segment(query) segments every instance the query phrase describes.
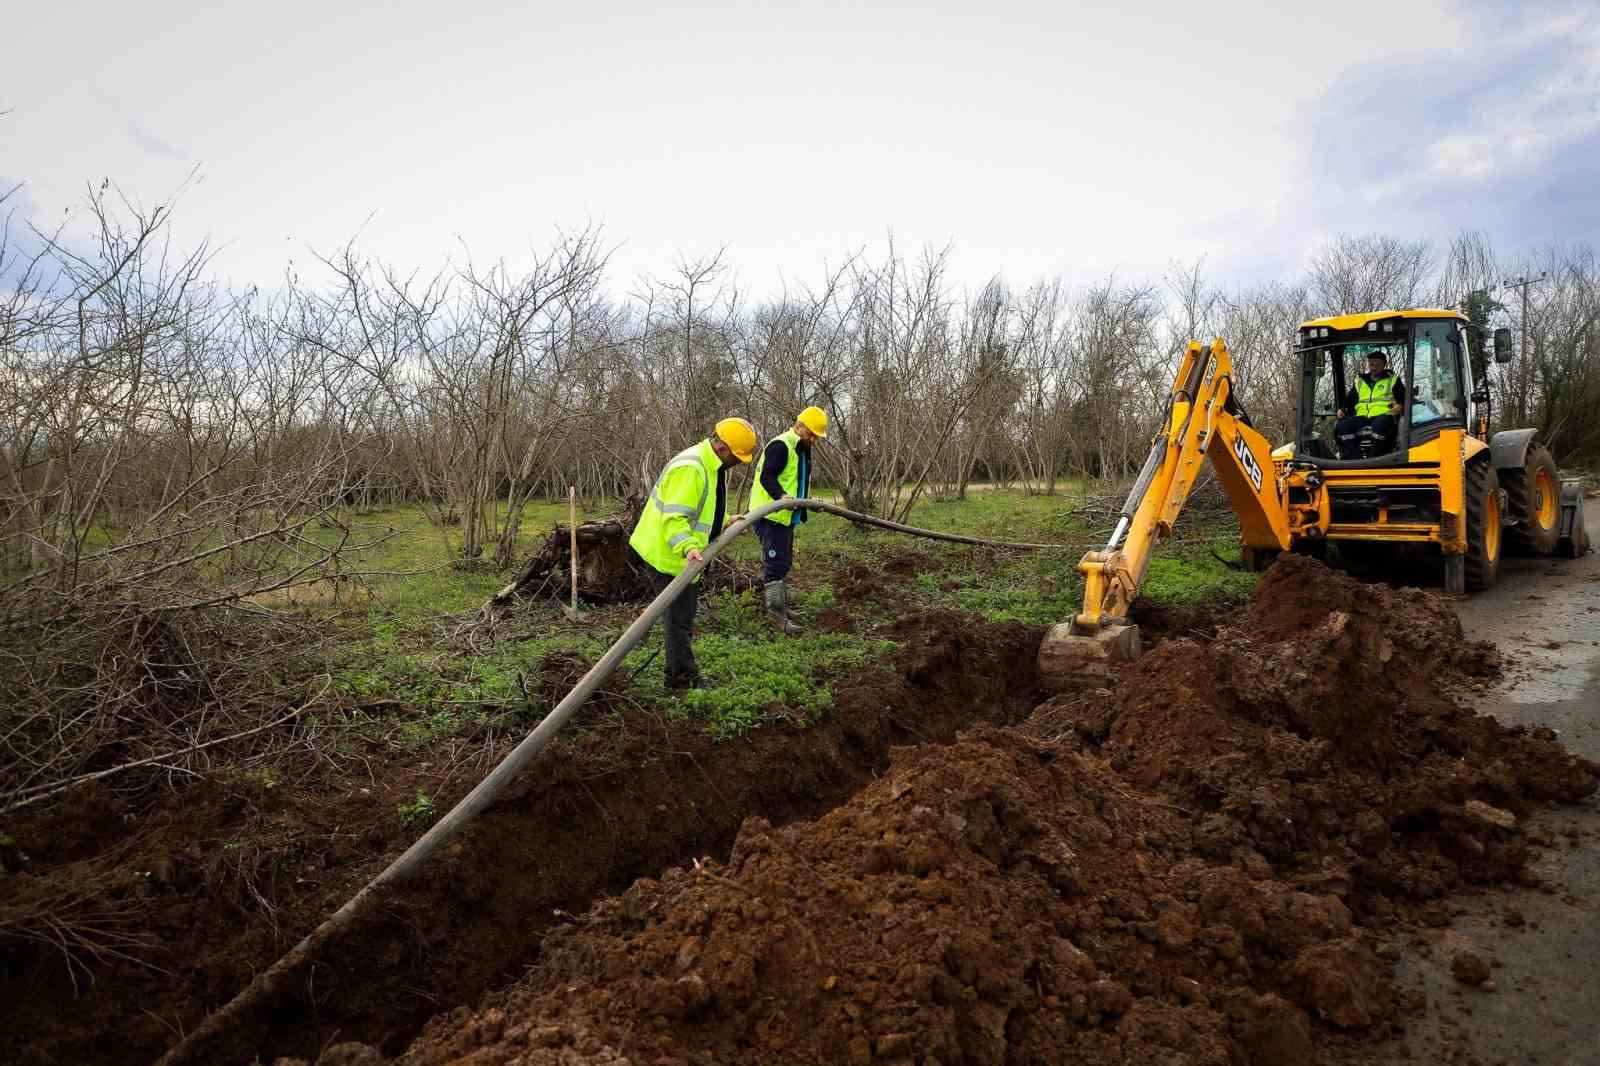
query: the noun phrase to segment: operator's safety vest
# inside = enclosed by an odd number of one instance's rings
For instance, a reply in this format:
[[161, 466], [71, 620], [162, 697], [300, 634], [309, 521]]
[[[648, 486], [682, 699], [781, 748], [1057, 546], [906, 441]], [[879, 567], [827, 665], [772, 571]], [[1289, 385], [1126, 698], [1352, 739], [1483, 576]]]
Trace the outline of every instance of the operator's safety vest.
[[[799, 449], [800, 441], [797, 433], [792, 429], [772, 439], [784, 442], [788, 449], [786, 465], [777, 478], [782, 492], [794, 498], [804, 498], [807, 487], [800, 486], [801, 453]], [[761, 482], [766, 455], [764, 448], [755, 468], [750, 503], [751, 510], [774, 501]], [[796, 521], [805, 522], [805, 512], [791, 509], [778, 511], [766, 516], [766, 520], [781, 524], [793, 525]]]
[[721, 464], [709, 440], [703, 440], [679, 453], [665, 467], [651, 491], [629, 540], [630, 545], [645, 562], [662, 574], [677, 575], [685, 569], [687, 551], [707, 548], [716, 506], [716, 473]]
[[1393, 390], [1398, 378], [1391, 370], [1374, 382], [1370, 383], [1363, 377], [1358, 376], [1356, 383], [1358, 402], [1355, 409], [1356, 416], [1370, 418], [1389, 413]]

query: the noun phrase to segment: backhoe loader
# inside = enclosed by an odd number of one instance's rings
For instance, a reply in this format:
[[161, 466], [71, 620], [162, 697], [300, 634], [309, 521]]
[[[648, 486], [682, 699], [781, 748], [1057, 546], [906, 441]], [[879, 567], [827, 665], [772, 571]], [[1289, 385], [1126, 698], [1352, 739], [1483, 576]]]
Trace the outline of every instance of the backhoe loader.
[[[1494, 584], [1503, 552], [1578, 557], [1588, 550], [1579, 480], [1561, 481], [1551, 454], [1530, 428], [1488, 433], [1490, 396], [1485, 384], [1474, 387], [1466, 316], [1451, 310], [1408, 309], [1318, 318], [1301, 324], [1295, 335], [1301, 382], [1295, 440], [1274, 449], [1253, 425], [1233, 389], [1232, 361], [1221, 338], [1206, 346], [1191, 340], [1182, 356], [1157, 436], [1104, 548], [1084, 554], [1078, 568], [1085, 578], [1083, 610], [1048, 633], [1039, 653], [1040, 678], [1048, 687], [1065, 688], [1140, 654], [1140, 635], [1129, 615], [1156, 543], [1170, 534], [1207, 457], [1238, 518], [1244, 562], [1261, 571], [1283, 550], [1323, 556], [1330, 541], [1348, 554], [1388, 557], [1420, 550], [1441, 560], [1445, 590], [1462, 595]], [[1364, 360], [1381, 352], [1406, 387], [1391, 440], [1363, 431], [1355, 457], [1340, 458], [1333, 428]], [[1511, 359], [1509, 330], [1494, 333], [1494, 362]]]

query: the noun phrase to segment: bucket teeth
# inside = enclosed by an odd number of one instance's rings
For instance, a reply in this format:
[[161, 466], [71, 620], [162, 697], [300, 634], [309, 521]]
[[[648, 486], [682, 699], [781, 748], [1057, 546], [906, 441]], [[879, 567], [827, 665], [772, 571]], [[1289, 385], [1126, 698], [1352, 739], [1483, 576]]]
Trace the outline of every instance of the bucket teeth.
[[1142, 650], [1138, 625], [1124, 624], [1106, 626], [1091, 635], [1076, 633], [1069, 622], [1053, 626], [1041, 643], [1038, 658], [1040, 684], [1048, 690], [1057, 691], [1090, 685], [1104, 684], [1117, 664], [1135, 661]]

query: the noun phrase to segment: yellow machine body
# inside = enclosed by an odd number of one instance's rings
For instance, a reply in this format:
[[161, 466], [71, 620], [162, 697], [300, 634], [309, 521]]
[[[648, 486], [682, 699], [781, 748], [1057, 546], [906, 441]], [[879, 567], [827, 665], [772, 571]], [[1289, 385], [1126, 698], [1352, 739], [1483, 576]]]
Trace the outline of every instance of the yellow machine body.
[[[1393, 343], [1411, 353], [1412, 330], [1430, 329], [1449, 340], [1454, 403], [1402, 451], [1356, 461], [1307, 454], [1292, 444], [1274, 449], [1253, 426], [1233, 394], [1233, 366], [1225, 342], [1187, 344], [1170, 391], [1165, 418], [1107, 545], [1084, 555], [1078, 565], [1086, 583], [1082, 611], [1047, 634], [1039, 655], [1041, 678], [1051, 688], [1104, 673], [1110, 664], [1138, 657], [1140, 636], [1129, 615], [1156, 544], [1170, 534], [1205, 462], [1209, 460], [1237, 516], [1244, 558], [1258, 570], [1283, 550], [1319, 552], [1329, 541], [1432, 546], [1445, 558], [1447, 587], [1486, 587], [1497, 571], [1502, 525], [1522, 527], [1524, 539], [1546, 552], [1580, 554], [1588, 549], [1582, 533], [1581, 494], [1563, 485], [1558, 506], [1549, 482], [1559, 480], [1547, 451], [1533, 442], [1531, 430], [1510, 430], [1488, 439], [1486, 410], [1467, 404], [1471, 378], [1462, 314], [1440, 308], [1314, 318], [1298, 328], [1307, 388], [1323, 375], [1323, 349], [1338, 345], [1340, 372], [1329, 381], [1342, 397], [1345, 354]], [[1522, 517], [1504, 514], [1495, 466], [1509, 483], [1526, 473]], [[1299, 438], [1307, 443], [1308, 412], [1326, 420], [1334, 411], [1306, 411], [1313, 394], [1302, 392]], [[1415, 392], [1407, 392], [1406, 404], [1418, 403]]]

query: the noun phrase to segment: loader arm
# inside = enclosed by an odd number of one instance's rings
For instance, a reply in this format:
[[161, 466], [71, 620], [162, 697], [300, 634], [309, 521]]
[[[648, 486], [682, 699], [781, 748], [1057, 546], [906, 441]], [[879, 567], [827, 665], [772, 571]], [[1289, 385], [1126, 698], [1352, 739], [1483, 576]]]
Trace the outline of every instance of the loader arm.
[[1040, 668], [1046, 684], [1062, 688], [1068, 674], [1095, 673], [1097, 664], [1135, 659], [1139, 652], [1138, 629], [1129, 623], [1129, 614], [1156, 545], [1170, 535], [1208, 456], [1240, 522], [1242, 543], [1249, 548], [1283, 550], [1290, 545], [1290, 532], [1282, 487], [1275, 475], [1268, 440], [1249, 425], [1240, 407], [1231, 399], [1232, 361], [1221, 338], [1207, 347], [1193, 340], [1188, 344], [1175, 376], [1164, 421], [1105, 548], [1085, 553], [1078, 567], [1085, 579], [1083, 609], [1070, 622], [1054, 627], [1041, 648]]

